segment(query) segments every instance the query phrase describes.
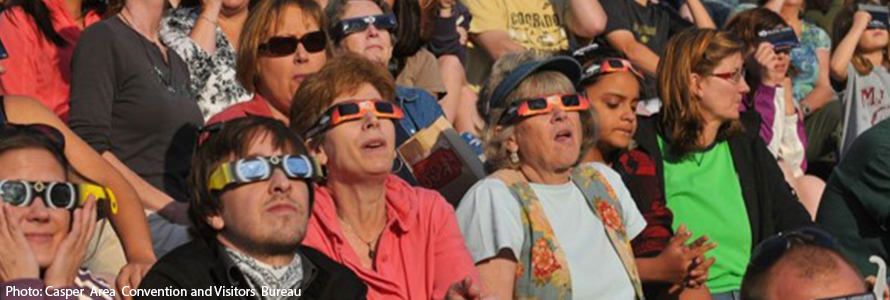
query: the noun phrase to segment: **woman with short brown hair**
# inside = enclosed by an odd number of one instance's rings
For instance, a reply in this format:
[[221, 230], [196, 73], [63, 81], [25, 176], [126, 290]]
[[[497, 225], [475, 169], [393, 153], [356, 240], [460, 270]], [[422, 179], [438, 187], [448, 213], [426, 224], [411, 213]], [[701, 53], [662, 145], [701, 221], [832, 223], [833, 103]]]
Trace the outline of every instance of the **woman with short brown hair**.
[[355, 54], [345, 54], [331, 60], [321, 71], [305, 81], [294, 99], [303, 105], [291, 110], [291, 128], [306, 139], [310, 149], [327, 169], [326, 181], [315, 190], [315, 204], [303, 244], [314, 248], [352, 269], [368, 287], [368, 299], [438, 299], [455, 296], [471, 299], [479, 298], [479, 288], [474, 285], [477, 274], [465, 246], [451, 206], [438, 192], [413, 187], [390, 172], [396, 154], [395, 131], [403, 112], [395, 103], [394, 81], [383, 66]]

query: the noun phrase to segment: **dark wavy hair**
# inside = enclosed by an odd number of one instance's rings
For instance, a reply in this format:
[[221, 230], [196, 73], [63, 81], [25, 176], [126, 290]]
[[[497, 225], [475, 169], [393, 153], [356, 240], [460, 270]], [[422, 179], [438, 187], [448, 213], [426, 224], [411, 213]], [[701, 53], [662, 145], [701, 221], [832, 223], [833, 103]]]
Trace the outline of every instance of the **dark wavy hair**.
[[[218, 193], [213, 193], [207, 188], [211, 173], [221, 164], [234, 158], [243, 158], [247, 156], [251, 144], [257, 139], [268, 136], [275, 149], [279, 149], [288, 154], [297, 155], [310, 155], [303, 140], [280, 121], [269, 118], [249, 116], [211, 125], [216, 129], [207, 129], [207, 136], [193, 156], [188, 183], [192, 195], [189, 207], [189, 219], [193, 225], [192, 234], [199, 237], [211, 239], [217, 236], [217, 231], [207, 223], [207, 217], [220, 214], [224, 208]], [[314, 194], [312, 181], [308, 181], [309, 199], [309, 208], [312, 206]]]
[[[58, 47], [62, 47], [73, 46], [63, 39], [59, 33], [55, 31], [49, 10], [43, 0], [7, 0], [3, 7], [4, 13], [11, 13], [8, 11], [19, 6], [26, 14], [32, 17], [39, 31], [45, 38]], [[106, 1], [98, 0], [84, 0], [82, 7], [83, 16], [90, 12], [95, 12], [100, 15], [104, 14], [107, 8]]]

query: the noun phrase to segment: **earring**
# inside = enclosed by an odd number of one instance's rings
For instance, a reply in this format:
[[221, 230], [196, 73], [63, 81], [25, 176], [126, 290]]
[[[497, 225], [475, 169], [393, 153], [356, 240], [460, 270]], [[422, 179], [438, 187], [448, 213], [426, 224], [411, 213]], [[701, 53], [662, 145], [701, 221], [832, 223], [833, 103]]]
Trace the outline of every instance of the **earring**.
[[518, 152], [511, 152], [510, 155], [510, 159], [511, 163], [516, 164], [518, 164], [520, 161], [519, 157], [517, 153]]

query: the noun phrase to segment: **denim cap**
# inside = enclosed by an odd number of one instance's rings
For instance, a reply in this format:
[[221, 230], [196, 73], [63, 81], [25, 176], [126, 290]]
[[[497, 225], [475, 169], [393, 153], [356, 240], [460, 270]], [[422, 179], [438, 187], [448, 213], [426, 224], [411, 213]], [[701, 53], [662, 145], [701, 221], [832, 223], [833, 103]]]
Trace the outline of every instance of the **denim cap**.
[[576, 60], [568, 56], [557, 56], [541, 59], [535, 59], [521, 64], [509, 72], [495, 88], [485, 105], [483, 113], [488, 116], [492, 108], [497, 108], [505, 106], [507, 97], [529, 76], [539, 71], [556, 71], [565, 75], [575, 86], [580, 79], [582, 74], [582, 68]]

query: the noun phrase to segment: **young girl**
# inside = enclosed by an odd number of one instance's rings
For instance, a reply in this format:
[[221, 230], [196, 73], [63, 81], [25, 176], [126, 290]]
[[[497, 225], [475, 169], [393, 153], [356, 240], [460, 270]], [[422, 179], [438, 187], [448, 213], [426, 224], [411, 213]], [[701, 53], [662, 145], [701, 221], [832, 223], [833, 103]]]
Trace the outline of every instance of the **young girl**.
[[795, 189], [801, 201], [814, 218], [824, 187], [824, 181], [814, 176], [805, 175], [806, 167], [806, 139], [803, 122], [799, 116], [800, 110], [794, 103], [792, 94], [793, 86], [791, 76], [798, 70], [790, 70], [790, 54], [793, 48], [784, 47], [778, 48], [768, 42], [761, 42], [760, 32], [785, 29], [789, 27], [779, 14], [766, 8], [756, 8], [739, 13], [727, 23], [726, 30], [736, 35], [748, 45], [747, 52], [750, 56], [746, 64], [747, 73], [746, 80], [752, 88], [743, 103], [742, 110], [755, 110], [759, 116], [759, 126], [747, 130], [757, 132], [777, 160], [785, 175], [786, 180]]
[[872, 18], [869, 13], [862, 11], [854, 11], [851, 6], [836, 18], [834, 30], [836, 45], [830, 66], [830, 73], [835, 88], [840, 91], [844, 107], [843, 131], [839, 149], [842, 158], [849, 148], [855, 138], [878, 122], [890, 116], [890, 103], [887, 98], [886, 90], [890, 83], [890, 59], [888, 59], [888, 31], [885, 23], [883, 27], [870, 25]]

